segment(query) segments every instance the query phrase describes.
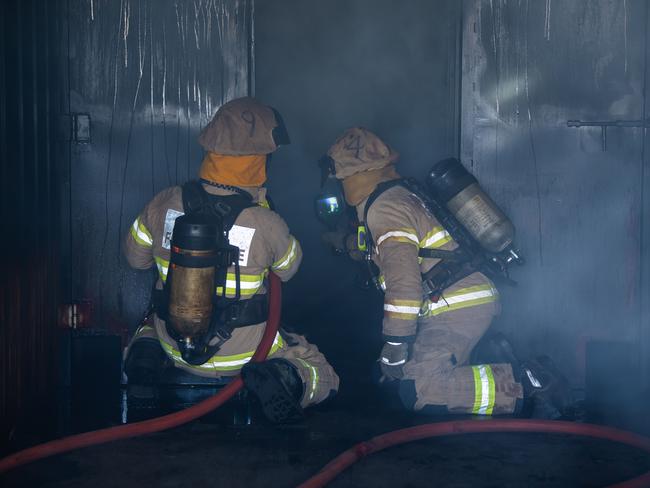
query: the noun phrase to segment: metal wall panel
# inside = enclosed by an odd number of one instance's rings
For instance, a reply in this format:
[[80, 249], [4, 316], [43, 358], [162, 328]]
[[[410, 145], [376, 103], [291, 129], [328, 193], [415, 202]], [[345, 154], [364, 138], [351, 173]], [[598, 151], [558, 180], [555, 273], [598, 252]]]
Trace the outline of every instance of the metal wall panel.
[[195, 177], [204, 153], [196, 141], [197, 134], [223, 102], [249, 93], [249, 43], [251, 32], [251, 1], [245, 0], [70, 0], [67, 13], [67, 31], [69, 114], [88, 114], [90, 121], [90, 142], [71, 141], [66, 186], [68, 198], [63, 213], [63, 225], [67, 227], [67, 295], [71, 298], [88, 298], [94, 302], [100, 327], [111, 321], [120, 321], [133, 328], [147, 306], [154, 272], [132, 272], [121, 254], [121, 242], [127, 230], [146, 203], [158, 192], [167, 187]]
[[543, 1], [471, 0], [464, 3], [462, 159], [513, 220], [518, 230], [518, 241], [528, 259], [526, 267], [516, 271], [517, 289], [502, 289], [504, 310], [499, 326], [510, 333], [526, 353], [548, 353], [556, 359], [576, 383], [582, 382], [585, 341], [598, 339], [638, 342], [642, 336], [640, 307], [641, 253], [642, 202], [644, 131], [642, 127], [608, 128], [605, 151], [599, 127], [570, 128], [566, 121], [640, 120], [644, 118], [647, 14], [647, 2], [640, 0], [547, 0]]
[[54, 120], [57, 104], [56, 52], [52, 47], [56, 41], [55, 16], [57, 2], [7, 0], [0, 3], [0, 219], [3, 229], [0, 245], [3, 262], [0, 278], [0, 436], [3, 448], [9, 447], [15, 438], [40, 428], [42, 433], [49, 418], [54, 379], [54, 346], [56, 339], [56, 307], [58, 296], [57, 252], [59, 247], [57, 227], [57, 199]]

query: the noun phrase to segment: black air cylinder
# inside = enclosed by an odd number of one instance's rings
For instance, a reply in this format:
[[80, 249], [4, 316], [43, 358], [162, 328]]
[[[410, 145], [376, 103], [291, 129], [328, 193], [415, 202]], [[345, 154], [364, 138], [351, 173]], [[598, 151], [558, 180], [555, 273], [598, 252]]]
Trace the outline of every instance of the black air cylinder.
[[475, 177], [468, 172], [456, 158], [450, 158], [436, 163], [428, 175], [427, 184], [434, 197], [448, 208], [455, 217], [486, 250], [495, 253], [499, 253], [505, 250], [513, 242], [515, 231], [513, 224], [482, 189], [479, 185]]

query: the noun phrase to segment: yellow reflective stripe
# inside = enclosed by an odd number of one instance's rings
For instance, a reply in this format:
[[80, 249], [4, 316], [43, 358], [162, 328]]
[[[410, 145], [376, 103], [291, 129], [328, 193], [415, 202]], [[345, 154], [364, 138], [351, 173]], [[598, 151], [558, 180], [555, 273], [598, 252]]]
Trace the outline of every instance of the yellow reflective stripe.
[[394, 300], [387, 300], [384, 304], [384, 308], [385, 316], [392, 318], [404, 320], [412, 320], [417, 319], [421, 309], [422, 301], [414, 300], [404, 300], [396, 299]]
[[154, 328], [148, 325], [141, 325], [136, 331], [134, 335], [134, 340], [145, 334], [150, 332], [154, 332]]
[[276, 270], [281, 271], [289, 269], [295, 260], [297, 256], [297, 243], [296, 239], [292, 236], [290, 236], [290, 243], [287, 251], [282, 258], [281, 258], [272, 265], [272, 269]]
[[[171, 345], [162, 340], [159, 341], [165, 351], [173, 360], [197, 370], [202, 371], [232, 371], [239, 370], [241, 367], [249, 362], [254, 354], [254, 351], [244, 353], [235, 355], [223, 356], [216, 355], [201, 365], [190, 365], [183, 360], [180, 352]], [[269, 355], [273, 354], [284, 346], [283, 338], [277, 333], [272, 346], [270, 350]]]
[[158, 256], [154, 256], [154, 259], [156, 263], [159, 273], [160, 277], [163, 282], [165, 282], [167, 277], [170, 262]]
[[430, 302], [425, 303], [423, 316], [435, 316], [439, 314], [461, 309], [480, 305], [496, 301], [498, 297], [498, 293], [491, 285], [480, 285], [457, 290], [451, 293], [445, 293], [437, 303]]
[[382, 275], [380, 275], [378, 279], [380, 286], [383, 291], [386, 291], [385, 277]]
[[452, 239], [449, 233], [442, 227], [436, 226], [428, 233], [424, 237], [419, 243], [420, 248], [433, 249], [439, 248], [451, 241]]
[[301, 362], [305, 367], [309, 369], [310, 373], [311, 385], [309, 397], [309, 400], [312, 400], [315, 394], [317, 388], [318, 382], [318, 372], [316, 368], [301, 358], [297, 358], [299, 362]]
[[491, 366], [487, 365], [472, 366], [472, 369], [474, 378], [475, 396], [472, 413], [480, 415], [492, 415], [496, 396], [496, 391], [494, 378]]
[[139, 220], [137, 217], [136, 219], [131, 227], [131, 234], [135, 241], [139, 244], [145, 247], [152, 247], [153, 243], [153, 240], [150, 233], [144, 225]]
[[[256, 294], [262, 286], [264, 279], [268, 273], [266, 269], [262, 274], [258, 275], [244, 274], [240, 274], [240, 292], [241, 296], [251, 296]], [[226, 295], [236, 295], [236, 290], [237, 282], [235, 273], [227, 273], [226, 280]], [[223, 287], [217, 287], [216, 291], [217, 295], [223, 295]]]
[[266, 199], [262, 201], [260, 201], [258, 202], [258, 206], [265, 208], [270, 209], [270, 207], [269, 203]]
[[417, 236], [416, 230], [411, 228], [405, 228], [387, 232], [380, 236], [377, 240], [376, 248], [378, 248], [384, 241], [389, 240], [412, 243], [419, 246], [419, 240]]

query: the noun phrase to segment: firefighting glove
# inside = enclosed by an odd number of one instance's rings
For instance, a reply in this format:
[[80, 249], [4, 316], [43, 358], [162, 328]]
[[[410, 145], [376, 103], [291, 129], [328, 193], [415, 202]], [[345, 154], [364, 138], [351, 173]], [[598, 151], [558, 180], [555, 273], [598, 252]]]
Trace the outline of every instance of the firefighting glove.
[[382, 375], [380, 382], [384, 382], [401, 379], [403, 376], [403, 365], [407, 362], [409, 354], [409, 348], [407, 343], [386, 342], [382, 349], [380, 359], [379, 359]]
[[337, 230], [323, 233], [321, 237], [323, 242], [329, 246], [335, 254], [339, 255], [346, 254], [354, 260], [359, 261], [363, 259], [363, 253], [358, 250], [356, 242], [356, 235]]

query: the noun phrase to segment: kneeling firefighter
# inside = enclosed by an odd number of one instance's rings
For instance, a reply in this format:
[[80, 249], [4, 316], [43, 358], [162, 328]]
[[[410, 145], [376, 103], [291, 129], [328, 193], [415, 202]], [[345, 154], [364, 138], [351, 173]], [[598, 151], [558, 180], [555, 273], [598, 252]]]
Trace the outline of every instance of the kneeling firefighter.
[[355, 207], [359, 224], [354, 249], [349, 246], [350, 238], [341, 239], [351, 256], [363, 252], [376, 284], [384, 292], [383, 345], [379, 361], [383, 384], [397, 390], [403, 406], [417, 412], [490, 415], [519, 413], [548, 418], [559, 417], [567, 387], [551, 366], [541, 361], [519, 362], [507, 343], [499, 363], [468, 365], [471, 353], [499, 311], [499, 295], [492, 278], [507, 281], [507, 264], [522, 261], [512, 246], [514, 227], [457, 160], [449, 159], [436, 165], [429, 176], [429, 190], [413, 180], [402, 179], [394, 167], [399, 154], [366, 128], [352, 128], [342, 134], [319, 161], [327, 191], [317, 197], [316, 208], [321, 221], [333, 220], [332, 214], [340, 214], [343, 204], [335, 189], [337, 180], [342, 181], [342, 193], [348, 205]]
[[125, 370], [131, 391], [136, 395], [154, 394], [164, 364], [169, 363], [195, 375], [212, 378], [230, 378], [241, 372], [246, 388], [260, 400], [265, 415], [272, 421], [279, 422], [300, 418], [303, 407], [323, 401], [338, 390], [338, 377], [319, 350], [302, 336], [281, 331], [276, 336], [267, 361], [255, 364], [249, 362], [262, 337], [267, 311], [265, 279], [270, 270], [286, 282], [296, 273], [302, 258], [300, 243], [290, 234], [285, 221], [269, 207], [265, 188], [267, 159], [280, 145], [289, 143], [288, 134], [278, 112], [252, 98], [245, 97], [234, 100], [222, 106], [200, 135], [199, 142], [207, 152], [200, 170], [200, 179], [166, 189], [155, 196], [134, 221], [126, 239], [124, 251], [130, 265], [138, 270], [157, 266], [159, 277], [154, 294], [153, 319], [139, 327], [127, 351]]

